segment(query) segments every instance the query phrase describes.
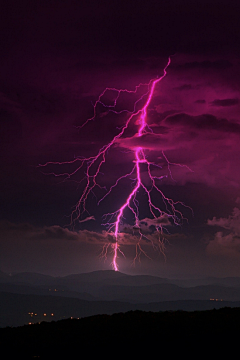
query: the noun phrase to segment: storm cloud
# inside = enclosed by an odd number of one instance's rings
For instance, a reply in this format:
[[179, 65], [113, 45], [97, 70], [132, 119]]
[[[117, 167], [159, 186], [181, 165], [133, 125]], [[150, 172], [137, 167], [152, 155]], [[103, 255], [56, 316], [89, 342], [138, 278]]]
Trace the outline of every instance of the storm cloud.
[[213, 226], [219, 228], [219, 227], [225, 229], [224, 231], [220, 231], [216, 232], [214, 239], [210, 241], [207, 247], [207, 251], [209, 254], [228, 257], [235, 257], [240, 258], [240, 209], [237, 207], [235, 207], [231, 215], [226, 218], [218, 218], [214, 217], [212, 220], [208, 219], [208, 225]]
[[[0, 149], [1, 153], [0, 210], [1, 271], [34, 271], [59, 274], [111, 267], [112, 247], [116, 240], [112, 232], [103, 225], [104, 214], [115, 214], [136, 183], [136, 161], [133, 153], [137, 147], [143, 148], [155, 182], [162, 192], [176, 204], [184, 220], [176, 230], [168, 216], [152, 218], [148, 208], [146, 192], [141, 187], [136, 195], [136, 202], [139, 206], [139, 225], [134, 227], [134, 214], [130, 211], [125, 214], [119, 229], [119, 242], [127, 256], [118, 258], [124, 270], [131, 272], [135, 249], [142, 234], [141, 244], [154, 260], [144, 258], [142, 272], [170, 276], [232, 275], [239, 276], [239, 264], [231, 260], [222, 264], [225, 253], [239, 260], [239, 216], [235, 200], [239, 193], [240, 173], [239, 160], [240, 110], [239, 31], [239, 1], [198, 0], [189, 2], [179, 0], [159, 1], [106, 1], [101, 3], [95, 0], [38, 2], [9, 0], [0, 5], [0, 37], [1, 45], [0, 76]], [[99, 160], [103, 165], [96, 180], [98, 185], [90, 192], [84, 215], [74, 228], [66, 226], [86, 184], [86, 168], [75, 159], [92, 158], [120, 132], [134, 108], [137, 95], [147, 92], [150, 80], [161, 77], [170, 55], [171, 61], [167, 74], [156, 87], [147, 114], [147, 127], [140, 137], [137, 133], [140, 118], [134, 115], [128, 129]], [[105, 88], [125, 89], [118, 98], [116, 112], [101, 104], [93, 108]], [[155, 193], [148, 175], [146, 163], [140, 163], [143, 183], [165, 212], [166, 207], [159, 193]], [[156, 226], [166, 227], [166, 263], [153, 246], [159, 242]], [[99, 257], [105, 244], [111, 258], [99, 263]], [[144, 102], [144, 98], [136, 106], [136, 112]], [[129, 97], [136, 87], [140, 92]], [[51, 163], [48, 168], [37, 165]], [[106, 196], [112, 186], [111, 196]]]

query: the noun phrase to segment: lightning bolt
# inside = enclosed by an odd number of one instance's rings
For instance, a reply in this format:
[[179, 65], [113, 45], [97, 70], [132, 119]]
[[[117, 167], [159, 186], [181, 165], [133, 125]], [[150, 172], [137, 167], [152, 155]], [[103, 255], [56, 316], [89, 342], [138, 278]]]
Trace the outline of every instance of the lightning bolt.
[[[131, 123], [135, 121], [138, 127], [135, 137], [141, 139], [142, 135], [153, 133], [147, 122], [148, 109], [153, 97], [156, 86], [158, 85], [167, 74], [167, 69], [171, 62], [170, 56], [161, 76], [151, 80], [146, 84], [141, 83], [136, 86], [134, 90], [110, 88], [106, 88], [99, 96], [93, 106], [93, 116], [77, 128], [81, 129], [96, 118], [98, 111], [99, 104], [108, 111], [118, 115], [126, 113], [127, 117], [124, 124], [110, 142], [101, 147], [95, 156], [85, 157], [77, 157], [71, 161], [63, 162], [48, 162], [39, 166], [44, 167], [50, 165], [70, 165], [75, 167], [72, 172], [49, 173], [58, 176], [62, 176], [66, 179], [70, 179], [81, 170], [85, 167], [85, 178], [86, 184], [78, 201], [71, 215], [71, 225], [77, 222], [84, 222], [95, 218], [88, 213], [86, 204], [89, 197], [95, 188], [99, 188], [105, 191], [105, 195], [98, 201], [98, 205], [106, 198], [119, 183], [122, 179], [134, 176], [131, 190], [120, 208], [113, 213], [108, 213], [104, 215], [104, 225], [113, 238], [113, 242], [105, 244], [103, 248], [103, 256], [107, 256], [108, 248], [111, 247], [113, 255], [112, 266], [115, 271], [120, 270], [117, 261], [119, 254], [124, 255], [121, 249], [121, 241], [122, 235], [120, 228], [123, 223], [124, 215], [128, 208], [133, 215], [134, 219], [133, 229], [138, 235], [138, 240], [136, 244], [136, 254], [134, 261], [139, 257], [141, 253], [148, 257], [145, 251], [142, 249], [140, 241], [144, 238], [151, 242], [141, 229], [141, 226], [144, 221], [139, 218], [139, 202], [137, 198], [140, 188], [143, 190], [147, 197], [148, 207], [152, 217], [151, 225], [158, 235], [158, 247], [164, 255], [164, 222], [171, 220], [174, 224], [179, 225], [183, 217], [182, 213], [176, 208], [179, 204], [187, 206], [179, 201], [175, 202], [171, 199], [164, 195], [157, 183], [164, 178], [168, 177], [172, 178], [171, 166], [185, 166], [185, 165], [170, 163], [162, 150], [162, 158], [165, 162], [167, 166], [167, 174], [159, 176], [153, 175], [158, 169], [162, 169], [162, 167], [148, 160], [143, 147], [137, 146], [132, 150], [134, 154], [133, 166], [131, 172], [119, 177], [109, 190], [99, 184], [98, 179], [103, 164], [105, 164], [107, 155], [110, 149], [117, 144], [129, 128]], [[116, 110], [121, 94], [134, 94], [138, 97], [134, 104], [132, 112], [126, 109]], [[110, 92], [115, 94], [111, 105], [105, 103], [104, 96]], [[165, 208], [163, 211], [154, 199], [154, 192], [158, 194], [161, 198]], [[142, 167], [145, 167], [151, 186], [144, 184]], [[139, 88], [148, 88], [143, 94], [138, 95]]]

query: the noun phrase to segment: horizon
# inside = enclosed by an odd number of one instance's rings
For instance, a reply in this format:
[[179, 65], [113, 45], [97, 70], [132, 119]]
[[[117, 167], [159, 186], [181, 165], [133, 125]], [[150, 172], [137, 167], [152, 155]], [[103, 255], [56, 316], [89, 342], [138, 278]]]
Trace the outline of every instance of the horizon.
[[158, 275], [146, 274], [147, 273], [141, 274], [136, 274], [126, 273], [119, 271], [116, 272], [114, 269], [106, 269], [104, 270], [95, 270], [87, 272], [75, 273], [71, 273], [63, 275], [52, 275], [48, 273], [25, 272], [7, 273], [0, 270], [0, 274], [1, 273], [5, 275], [8, 275], [9, 277], [22, 274], [30, 274], [48, 276], [54, 278], [61, 278], [71, 276], [80, 275], [84, 275], [98, 273], [115, 273], [121, 275], [133, 277], [138, 277], [142, 276], [153, 277], [161, 279], [172, 280], [201, 280], [214, 278], [219, 279], [236, 278], [240, 278], [240, 276], [229, 276], [219, 277], [215, 276], [199, 277], [190, 277], [174, 278], [162, 277]]

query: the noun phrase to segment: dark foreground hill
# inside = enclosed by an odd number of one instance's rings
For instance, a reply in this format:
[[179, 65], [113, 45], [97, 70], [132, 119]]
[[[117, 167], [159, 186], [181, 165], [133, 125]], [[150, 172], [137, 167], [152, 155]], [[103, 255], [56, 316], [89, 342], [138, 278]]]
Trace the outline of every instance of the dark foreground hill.
[[89, 358], [89, 356], [95, 356], [113, 359], [123, 355], [128, 358], [144, 355], [170, 358], [174, 356], [195, 358], [201, 354], [206, 354], [210, 357], [217, 356], [227, 349], [227, 355], [230, 359], [236, 350], [240, 333], [240, 308], [224, 308], [217, 310], [187, 312], [181, 311], [152, 313], [154, 312], [133, 311], [109, 315], [98, 315], [81, 319], [69, 319], [56, 322], [27, 325], [21, 327], [0, 329], [0, 343], [2, 354], [7, 354], [6, 358], [13, 359], [22, 357], [26, 359], [58, 359], [62, 358], [69, 359]]

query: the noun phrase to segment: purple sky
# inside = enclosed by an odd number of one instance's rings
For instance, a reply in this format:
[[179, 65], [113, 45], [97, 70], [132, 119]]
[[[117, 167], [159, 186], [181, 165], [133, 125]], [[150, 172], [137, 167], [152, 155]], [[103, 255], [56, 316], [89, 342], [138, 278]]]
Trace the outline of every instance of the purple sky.
[[[120, 139], [107, 158], [109, 166], [105, 166], [100, 182], [108, 188], [116, 181], [116, 177], [128, 172], [132, 165], [132, 149], [136, 146], [144, 147], [150, 158], [162, 162], [162, 150], [171, 163], [183, 164], [187, 167], [171, 166], [174, 181], [168, 178], [161, 182], [161, 190], [175, 201], [181, 201], [193, 209], [194, 217], [188, 207], [179, 208], [186, 219], [180, 227], [168, 226], [166, 258], [146, 243], [142, 246], [152, 260], [141, 256], [141, 263], [132, 266], [135, 248], [130, 219], [126, 218], [121, 230], [126, 234], [123, 248], [126, 258], [119, 258], [120, 271], [131, 273], [147, 273], [167, 277], [240, 276], [240, 168], [239, 164], [240, 136], [240, 37], [239, 16], [240, 6], [238, 1], [213, 0], [203, 1], [104, 1], [9, 1], [0, 7], [0, 34], [1, 53], [0, 64], [0, 152], [1, 156], [0, 201], [0, 270], [8, 272], [33, 271], [58, 275], [111, 268], [111, 255], [106, 262], [99, 258], [102, 246], [108, 239], [101, 222], [103, 213], [116, 210], [128, 188], [123, 185], [97, 207], [94, 195], [88, 202], [89, 215], [96, 219], [78, 224], [73, 228], [65, 226], [70, 222], [68, 216], [81, 195], [83, 171], [68, 181], [46, 174], [57, 168], [39, 168], [37, 164], [43, 164], [49, 161], [71, 161], [76, 156], [92, 156], [113, 137], [122, 120], [121, 116], [106, 115], [101, 108], [96, 119], [80, 129], [76, 128], [93, 116], [93, 105], [106, 86], [132, 90], [140, 83], [147, 83], [150, 79], [161, 75], [170, 55], [172, 59], [166, 76], [157, 87], [148, 112], [148, 122], [154, 132], [138, 138], [133, 133]], [[132, 108], [133, 99], [124, 97], [120, 106]], [[72, 167], [63, 166], [56, 171], [62, 172], [72, 171]], [[148, 218], [143, 205], [140, 219]]]

